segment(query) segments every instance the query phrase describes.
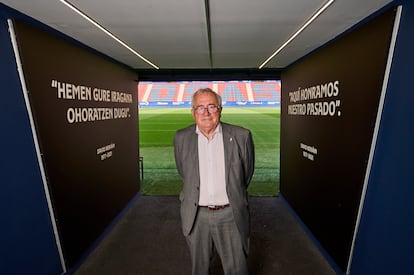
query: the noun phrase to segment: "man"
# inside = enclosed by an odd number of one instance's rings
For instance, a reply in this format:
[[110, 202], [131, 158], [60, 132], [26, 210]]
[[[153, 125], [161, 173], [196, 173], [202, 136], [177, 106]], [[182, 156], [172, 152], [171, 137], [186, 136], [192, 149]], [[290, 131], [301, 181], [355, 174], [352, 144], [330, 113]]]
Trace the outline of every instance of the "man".
[[209, 274], [211, 259], [215, 248], [221, 260], [225, 275], [235, 274], [239, 275], [248, 274], [247, 257], [249, 249], [250, 219], [247, 188], [253, 175], [254, 167], [254, 147], [251, 132], [241, 127], [221, 122], [222, 101], [220, 96], [208, 87], [196, 91], [192, 98], [192, 115], [196, 123], [188, 127], [177, 131], [174, 138], [174, 150], [177, 169], [183, 181], [183, 187], [180, 194], [182, 230], [188, 244], [192, 261], [192, 275], [200, 275]]

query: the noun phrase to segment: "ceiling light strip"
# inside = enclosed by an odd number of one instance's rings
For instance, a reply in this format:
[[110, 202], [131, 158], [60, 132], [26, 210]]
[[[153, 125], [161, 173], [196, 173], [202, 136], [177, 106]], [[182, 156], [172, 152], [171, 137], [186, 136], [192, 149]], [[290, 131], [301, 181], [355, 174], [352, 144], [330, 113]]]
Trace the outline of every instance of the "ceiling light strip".
[[323, 12], [336, 0], [328, 0], [315, 14], [306, 21], [304, 25], [300, 28], [280, 47], [269, 57], [259, 66], [259, 69], [261, 69], [272, 59], [280, 52], [293, 40], [309, 25]]
[[212, 50], [212, 46], [211, 27], [211, 23], [210, 8], [210, 4], [209, 0], [205, 0], [205, 5], [206, 23], [208, 40], [209, 56], [210, 68], [213, 68], [213, 62]]
[[113, 39], [123, 46], [135, 55], [151, 66], [156, 69], [160, 68], [154, 64], [136, 51], [120, 39], [113, 34], [98, 23], [93, 19], [79, 9], [69, 2], [65, 0], [58, 0], [74, 11], [80, 15], [98, 28]]

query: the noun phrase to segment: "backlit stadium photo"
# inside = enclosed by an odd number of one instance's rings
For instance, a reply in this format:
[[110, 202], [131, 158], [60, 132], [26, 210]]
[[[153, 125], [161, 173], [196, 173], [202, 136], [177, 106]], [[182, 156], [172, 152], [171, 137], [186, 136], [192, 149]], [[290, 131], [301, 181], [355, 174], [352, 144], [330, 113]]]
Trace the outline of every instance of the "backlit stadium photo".
[[141, 190], [143, 195], [177, 195], [181, 189], [181, 180], [176, 171], [173, 153], [173, 138], [175, 131], [193, 123], [193, 119], [191, 115], [191, 96], [198, 88], [209, 87], [222, 96], [223, 104], [222, 121], [239, 125], [247, 128], [252, 131], [256, 152], [256, 162], [254, 175], [249, 188], [249, 195], [266, 196], [276, 196], [279, 191], [279, 155], [280, 109], [280, 95], [281, 87], [280, 81], [219, 81], [215, 82], [140, 82], [138, 87], [140, 144], [141, 170], [142, 183]]

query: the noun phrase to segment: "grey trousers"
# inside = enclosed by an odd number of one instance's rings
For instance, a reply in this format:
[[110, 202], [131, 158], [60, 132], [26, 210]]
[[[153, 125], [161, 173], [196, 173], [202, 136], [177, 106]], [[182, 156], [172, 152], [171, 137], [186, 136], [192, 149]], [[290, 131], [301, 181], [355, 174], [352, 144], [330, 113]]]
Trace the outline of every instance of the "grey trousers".
[[192, 263], [192, 275], [210, 275], [210, 266], [213, 255], [214, 249], [216, 249], [222, 264], [225, 275], [248, 275], [247, 255], [244, 253], [241, 238], [233, 217], [231, 206], [220, 210], [213, 211], [203, 207], [199, 208], [194, 226], [190, 234], [186, 239], [189, 247]]

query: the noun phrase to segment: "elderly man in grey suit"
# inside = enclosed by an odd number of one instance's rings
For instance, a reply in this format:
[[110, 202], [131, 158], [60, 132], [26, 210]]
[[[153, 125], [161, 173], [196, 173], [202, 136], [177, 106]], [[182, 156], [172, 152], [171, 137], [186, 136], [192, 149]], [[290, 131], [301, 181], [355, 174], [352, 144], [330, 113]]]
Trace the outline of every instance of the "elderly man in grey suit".
[[254, 147], [251, 132], [245, 128], [221, 122], [222, 101], [220, 95], [209, 88], [204, 88], [196, 91], [192, 98], [192, 115], [196, 123], [188, 127], [177, 131], [174, 138], [174, 151], [177, 170], [183, 181], [183, 187], [180, 194], [182, 230], [188, 244], [192, 262], [192, 275], [199, 275], [209, 274], [212, 255], [215, 248], [221, 260], [225, 274], [248, 274], [247, 258], [249, 249], [250, 217], [247, 188], [253, 175], [254, 169]]

